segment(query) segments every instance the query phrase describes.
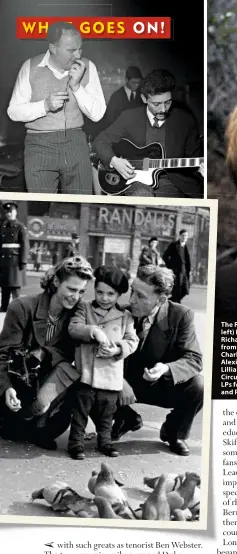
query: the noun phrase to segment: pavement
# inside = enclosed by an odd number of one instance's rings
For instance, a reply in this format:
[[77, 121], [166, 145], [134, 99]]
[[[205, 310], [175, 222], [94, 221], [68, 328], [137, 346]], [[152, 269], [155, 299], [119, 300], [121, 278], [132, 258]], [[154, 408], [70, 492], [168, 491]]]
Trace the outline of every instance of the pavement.
[[[95, 438], [85, 443], [86, 460], [82, 461], [75, 461], [69, 458], [67, 452], [68, 431], [58, 438], [57, 442], [58, 448], [56, 452], [46, 451], [32, 445], [12, 442], [0, 439], [0, 460], [1, 478], [0, 515], [38, 516], [57, 517], [57, 512], [53, 512], [43, 501], [39, 500], [32, 503], [30, 500], [32, 491], [43, 487], [56, 481], [62, 481], [86, 496], [91, 496], [87, 488], [87, 483], [93, 469], [99, 471], [102, 460], [108, 462], [118, 480], [123, 482], [125, 491], [133, 508], [137, 508], [148, 496], [149, 490], [143, 483], [143, 477], [148, 476], [157, 476], [164, 472], [181, 473], [188, 471], [194, 471], [200, 473], [202, 448], [202, 412], [195, 418], [188, 443], [191, 450], [190, 457], [180, 457], [170, 452], [167, 445], [159, 441], [159, 431], [166, 414], [167, 410], [150, 406], [136, 404], [136, 409], [142, 416], [144, 424], [142, 429], [134, 433], [127, 433], [116, 445], [121, 455], [117, 458], [106, 458], [97, 452]], [[194, 286], [183, 302], [195, 311], [195, 326], [200, 345], [203, 351], [205, 336], [205, 324], [206, 288]], [[32, 275], [28, 279], [28, 285], [22, 290], [22, 294], [33, 294], [39, 291], [38, 276]], [[87, 432], [94, 431], [93, 423], [89, 420]], [[5, 314], [0, 314], [0, 328], [2, 325]], [[91, 298], [92, 290], [87, 292], [87, 298]], [[73, 517], [69, 514], [64, 517]]]

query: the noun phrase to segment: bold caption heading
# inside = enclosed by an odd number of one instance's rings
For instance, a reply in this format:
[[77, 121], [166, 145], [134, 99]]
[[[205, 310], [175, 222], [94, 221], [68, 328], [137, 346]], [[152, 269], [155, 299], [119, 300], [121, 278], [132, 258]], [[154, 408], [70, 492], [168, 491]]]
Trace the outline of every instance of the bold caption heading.
[[[143, 18], [139, 18], [126, 17], [122, 18], [116, 17], [92, 17], [84, 18], [72, 17], [67, 22], [75, 26], [84, 38], [99, 39], [97, 38], [110, 39], [172, 39], [172, 21], [170, 17]], [[52, 17], [46, 18], [34, 17], [28, 18], [18, 17], [16, 23], [16, 34], [18, 39], [47, 39], [48, 27], [53, 23], [60, 21], [65, 21], [65, 17], [56, 18]]]

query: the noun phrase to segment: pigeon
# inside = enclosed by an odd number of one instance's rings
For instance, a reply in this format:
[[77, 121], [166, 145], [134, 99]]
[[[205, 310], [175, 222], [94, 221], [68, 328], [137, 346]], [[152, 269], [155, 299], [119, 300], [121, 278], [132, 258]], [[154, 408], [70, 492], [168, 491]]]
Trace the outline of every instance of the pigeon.
[[115, 513], [110, 503], [106, 498], [102, 497], [95, 497], [94, 499], [94, 503], [96, 504], [100, 518], [109, 519], [121, 519], [121, 517]]
[[193, 501], [196, 487], [199, 487], [201, 481], [200, 480], [200, 476], [197, 474], [193, 472], [186, 472], [185, 474], [185, 478], [178, 490], [178, 492], [183, 498], [184, 499], [184, 503], [182, 508], [184, 509], [190, 506], [190, 505]]
[[[174, 473], [168, 473], [167, 475], [166, 488], [166, 492], [168, 492], [178, 489], [181, 484], [184, 478], [184, 475], [172, 474]], [[143, 481], [145, 485], [146, 485], [150, 488], [154, 489], [158, 481], [160, 476], [159, 476], [152, 478], [146, 477], [145, 476]]]
[[125, 506], [124, 504], [118, 502], [114, 504], [113, 503], [112, 507], [115, 513], [124, 519], [138, 519], [138, 518], [135, 512], [129, 505]]
[[[95, 484], [97, 479], [98, 473], [97, 471], [93, 470], [90, 478], [88, 482], [88, 488], [91, 493], [94, 494], [95, 488]], [[116, 484], [120, 487], [124, 486], [123, 483], [119, 482], [118, 480], [114, 479]]]
[[60, 482], [56, 482], [41, 489], [37, 490], [32, 493], [32, 501], [39, 499], [43, 499], [51, 506], [54, 511], [68, 511], [69, 509], [68, 504], [72, 505], [76, 503], [74, 502], [86, 500], [81, 496], [74, 490], [69, 487], [66, 483]]
[[170, 510], [171, 514], [175, 511], [174, 510], [182, 508], [184, 504], [184, 500], [182, 496], [176, 491], [171, 491], [167, 493], [166, 494], [168, 503], [169, 503]]
[[167, 474], [162, 474], [159, 479], [159, 480], [154, 489], [150, 494], [145, 502], [143, 506], [142, 515], [142, 519], [147, 520], [161, 520], [165, 521], [170, 520], [170, 507], [166, 495], [166, 483], [168, 478]]
[[177, 521], [185, 521], [190, 520], [192, 519], [192, 515], [189, 509], [188, 508], [184, 510], [179, 509], [175, 509], [174, 512], [174, 519]]
[[94, 495], [97, 497], [103, 497], [107, 499], [110, 503], [112, 505], [117, 502], [121, 503], [127, 506], [128, 502], [127, 498], [119, 485], [115, 481], [112, 470], [108, 464], [102, 462], [101, 469], [97, 477], [94, 488]]

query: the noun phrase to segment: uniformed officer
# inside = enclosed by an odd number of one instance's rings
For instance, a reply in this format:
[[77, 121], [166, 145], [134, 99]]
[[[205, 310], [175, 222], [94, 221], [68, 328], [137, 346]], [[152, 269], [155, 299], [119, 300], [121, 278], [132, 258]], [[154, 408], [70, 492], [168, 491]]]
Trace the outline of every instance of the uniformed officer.
[[80, 238], [78, 234], [74, 233], [72, 233], [72, 240], [70, 244], [68, 244], [65, 250], [64, 254], [64, 258], [68, 257], [72, 257], [79, 256], [79, 248]]
[[4, 214], [4, 218], [0, 225], [0, 285], [2, 292], [2, 300], [1, 311], [6, 312], [12, 293], [12, 298], [17, 298], [20, 294], [20, 287], [25, 284], [25, 271], [28, 258], [28, 238], [27, 231], [24, 225], [17, 220], [17, 210], [18, 206], [16, 202], [9, 201], [2, 204]]

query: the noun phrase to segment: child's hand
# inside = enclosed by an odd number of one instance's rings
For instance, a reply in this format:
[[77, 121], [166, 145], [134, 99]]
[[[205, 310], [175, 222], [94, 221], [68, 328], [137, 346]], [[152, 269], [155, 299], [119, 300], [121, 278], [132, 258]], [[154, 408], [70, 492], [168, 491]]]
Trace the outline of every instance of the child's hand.
[[109, 345], [110, 343], [110, 342], [106, 335], [101, 329], [97, 328], [95, 328], [93, 332], [93, 338], [100, 344], [105, 344]]
[[106, 358], [110, 358], [116, 356], [120, 354], [121, 350], [120, 346], [118, 346], [113, 342], [111, 341], [109, 345], [107, 344], [101, 344], [98, 350], [97, 356], [99, 357]]

